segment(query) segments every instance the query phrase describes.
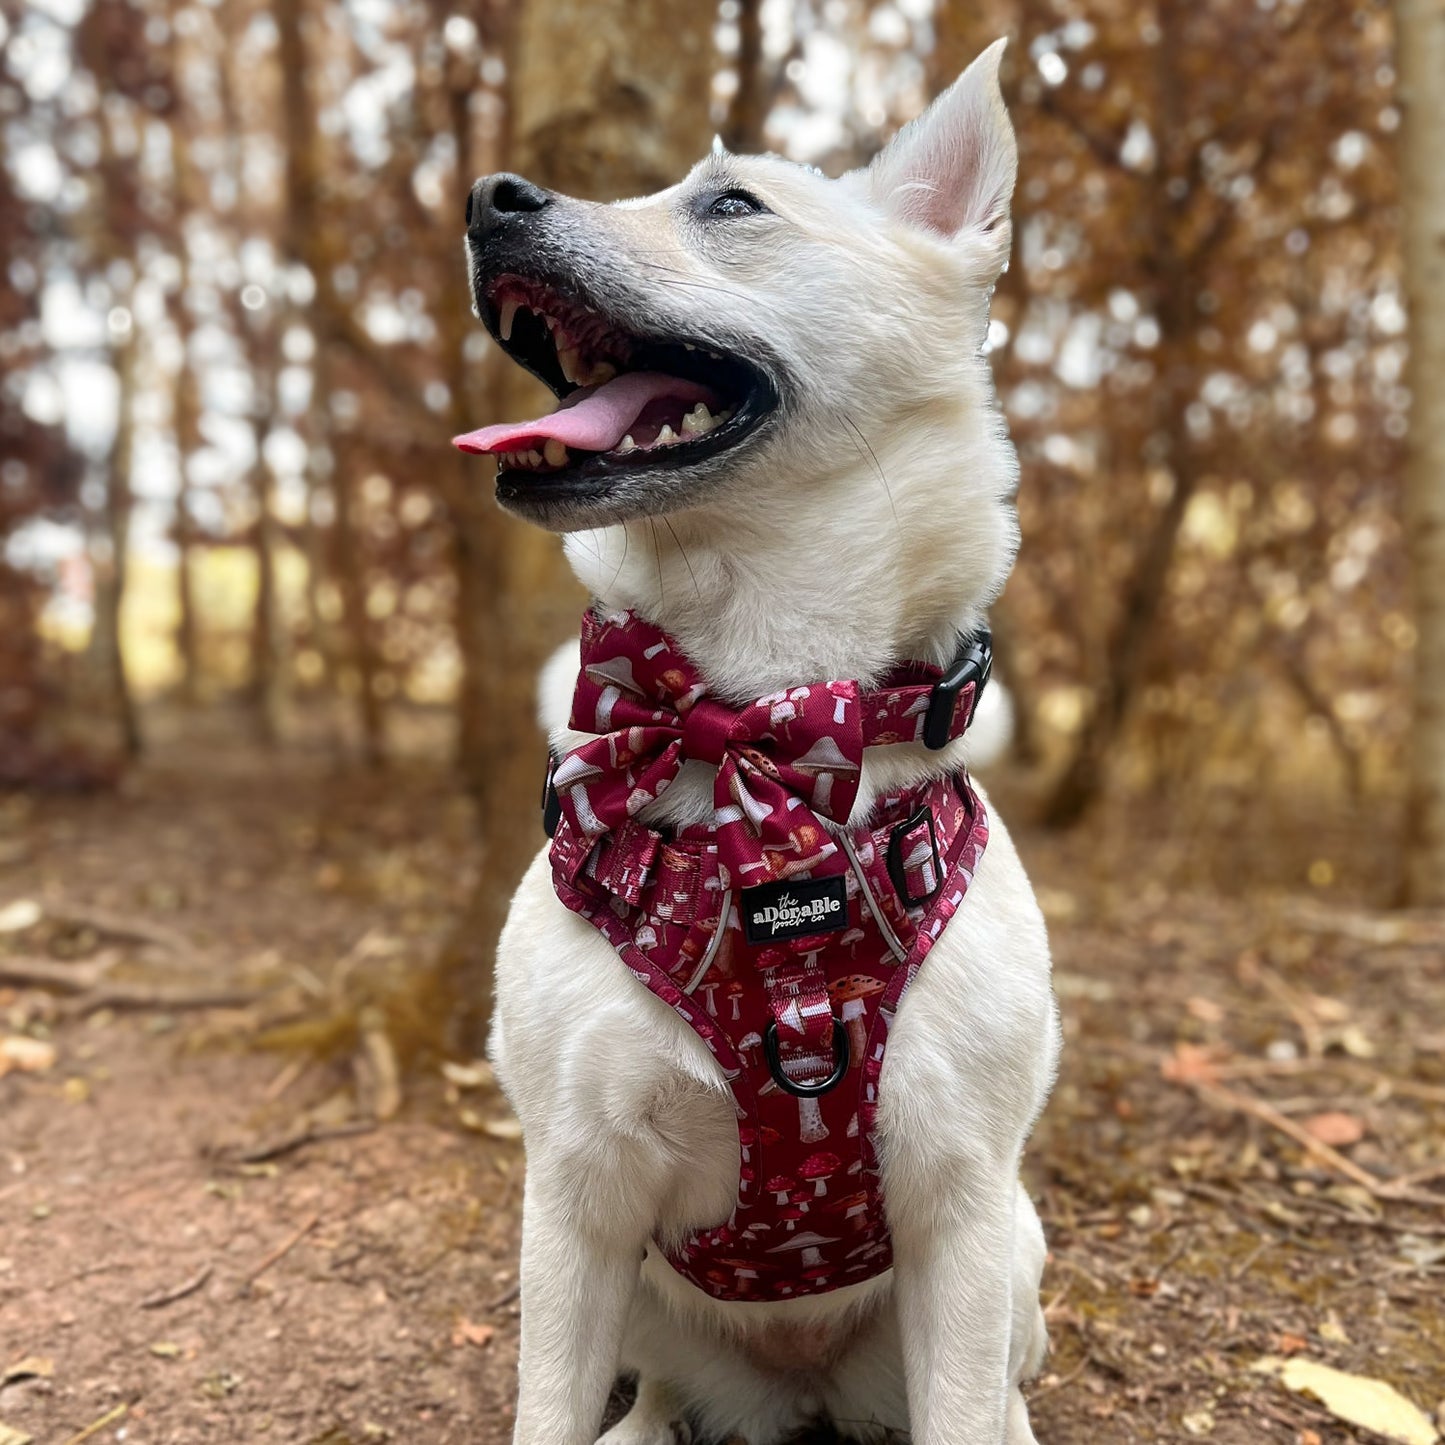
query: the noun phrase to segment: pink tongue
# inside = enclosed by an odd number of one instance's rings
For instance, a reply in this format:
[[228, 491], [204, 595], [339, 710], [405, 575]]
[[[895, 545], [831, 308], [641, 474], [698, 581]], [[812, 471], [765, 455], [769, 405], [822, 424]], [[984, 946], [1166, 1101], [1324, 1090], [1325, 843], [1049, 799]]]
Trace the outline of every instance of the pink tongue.
[[700, 400], [715, 408], [717, 395], [699, 384], [662, 373], [625, 373], [604, 384], [574, 392], [551, 415], [524, 422], [493, 425], [455, 437], [452, 444], [467, 453], [492, 453], [516, 450], [553, 438], [568, 446], [591, 451], [608, 451], [619, 443], [649, 404], [663, 399], [683, 403], [689, 408]]

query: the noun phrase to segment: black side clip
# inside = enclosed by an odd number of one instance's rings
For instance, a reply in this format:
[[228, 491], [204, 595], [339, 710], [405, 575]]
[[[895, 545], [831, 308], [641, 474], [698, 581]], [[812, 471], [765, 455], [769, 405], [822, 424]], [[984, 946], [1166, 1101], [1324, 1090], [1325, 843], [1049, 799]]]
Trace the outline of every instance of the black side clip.
[[937, 683], [933, 686], [924, 723], [923, 742], [929, 750], [940, 750], [954, 740], [953, 726], [958, 697], [969, 683], [975, 684], [971, 714], [976, 711], [979, 700], [991, 674], [992, 662], [991, 632], [985, 624], [978, 632], [962, 640], [958, 651]]
[[549, 750], [547, 767], [541, 801], [542, 824], [547, 837], [553, 837], [561, 815], [560, 799], [553, 781], [557, 760]]

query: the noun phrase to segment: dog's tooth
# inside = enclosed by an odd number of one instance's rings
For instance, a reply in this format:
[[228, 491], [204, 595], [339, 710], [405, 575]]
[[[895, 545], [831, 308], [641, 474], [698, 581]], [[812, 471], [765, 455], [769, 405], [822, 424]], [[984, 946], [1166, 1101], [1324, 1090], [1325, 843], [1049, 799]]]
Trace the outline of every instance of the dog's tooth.
[[499, 335], [502, 341], [509, 341], [511, 337], [513, 324], [516, 313], [521, 304], [520, 299], [513, 297], [508, 297], [501, 305], [499, 317]]
[[711, 359], [718, 360], [722, 359], [721, 354], [715, 351], [709, 350], [707, 354]]
[[656, 445], [664, 445], [673, 443], [678, 439], [670, 425], [664, 423], [656, 439]]
[[548, 438], [545, 444], [543, 454], [547, 464], [553, 467], [560, 467], [566, 464], [568, 452], [565, 444], [557, 438]]
[[636, 444], [634, 439], [631, 434], [627, 434], [622, 438], [621, 442], [617, 445], [616, 450], [619, 454], [624, 454], [636, 449]]
[[682, 434], [684, 438], [703, 435], [713, 427], [715, 423], [705, 403], [699, 402], [695, 408], [683, 417], [682, 426]]
[[617, 374], [617, 368], [609, 362], [600, 362], [592, 365], [589, 370], [587, 376], [587, 385], [601, 385], [615, 378]]
[[579, 356], [575, 347], [559, 347], [557, 354], [559, 365], [566, 380], [575, 384], [581, 384]]
[[542, 463], [542, 454], [538, 451], [534, 449], [527, 452], [528, 465], [534, 468], [540, 467]]
[[693, 343], [683, 343], [685, 351], [693, 352], [698, 349]]

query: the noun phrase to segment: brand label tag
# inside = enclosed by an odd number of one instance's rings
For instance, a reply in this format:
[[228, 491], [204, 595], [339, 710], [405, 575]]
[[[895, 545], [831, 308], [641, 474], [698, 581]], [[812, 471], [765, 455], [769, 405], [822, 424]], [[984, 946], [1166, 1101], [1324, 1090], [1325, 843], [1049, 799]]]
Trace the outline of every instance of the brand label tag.
[[749, 944], [760, 944], [841, 930], [847, 926], [846, 877], [840, 875], [817, 879], [790, 880], [743, 889], [741, 903], [745, 934]]

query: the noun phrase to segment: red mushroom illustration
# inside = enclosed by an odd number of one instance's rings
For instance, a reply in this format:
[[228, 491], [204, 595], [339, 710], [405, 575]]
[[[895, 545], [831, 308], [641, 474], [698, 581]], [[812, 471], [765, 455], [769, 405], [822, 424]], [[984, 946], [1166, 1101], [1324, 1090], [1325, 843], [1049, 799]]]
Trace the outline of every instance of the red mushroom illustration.
[[[798, 1098], [799, 1116], [799, 1142], [806, 1144], [819, 1143], [829, 1137], [829, 1131], [824, 1122], [818, 1100], [813, 1097], [802, 1096]], [[760, 1097], [774, 1095], [782, 1091], [774, 1078], [770, 1080], [756, 1091]]]
[[785, 1221], [786, 1229], [789, 1233], [793, 1232], [798, 1221], [806, 1215], [806, 1204], [791, 1204], [779, 1211], [779, 1216]]
[[796, 1250], [801, 1251], [801, 1264], [804, 1269], [814, 1269], [823, 1265], [821, 1248], [839, 1242], [834, 1238], [825, 1237], [809, 1231], [796, 1235], [783, 1243], [769, 1249], [768, 1253], [782, 1253]]
[[847, 1030], [851, 1047], [850, 1060], [852, 1068], [861, 1067], [867, 1046], [866, 1005], [864, 1001], [883, 992], [886, 986], [884, 981], [862, 974], [851, 974], [829, 985], [828, 990], [830, 1002], [836, 1007], [841, 1005], [840, 1018]]
[[751, 1159], [752, 1148], [756, 1145], [758, 1137], [758, 1131], [752, 1127], [744, 1126], [739, 1129], [739, 1137], [740, 1157], [742, 1164], [748, 1164]]
[[745, 1259], [721, 1259], [716, 1263], [731, 1270], [736, 1286], [736, 1292], [740, 1295], [747, 1295], [751, 1293], [751, 1283], [760, 1277], [759, 1272], [752, 1261]]
[[767, 1191], [775, 1195], [776, 1203], [780, 1206], [787, 1205], [789, 1195], [797, 1182], [789, 1176], [779, 1175], [770, 1178], [764, 1186]]
[[868, 1227], [868, 1195], [866, 1191], [859, 1191], [835, 1202], [834, 1209], [842, 1212], [844, 1218], [855, 1232], [862, 1231]]
[[744, 986], [739, 981], [732, 981], [727, 985], [726, 993], [731, 1005], [730, 1021], [737, 1022], [740, 1018], [740, 1001], [745, 992]]
[[799, 1168], [799, 1179], [804, 1180], [811, 1180], [815, 1182], [814, 1197], [823, 1198], [827, 1192], [826, 1184], [828, 1179], [842, 1167], [842, 1162], [837, 1155], [826, 1152], [818, 1152], [808, 1157]]
[[703, 994], [705, 1006], [709, 1015], [715, 1017], [717, 1013], [714, 998], [715, 991], [720, 985], [720, 980], [715, 980], [706, 981], [698, 985], [697, 991]]

